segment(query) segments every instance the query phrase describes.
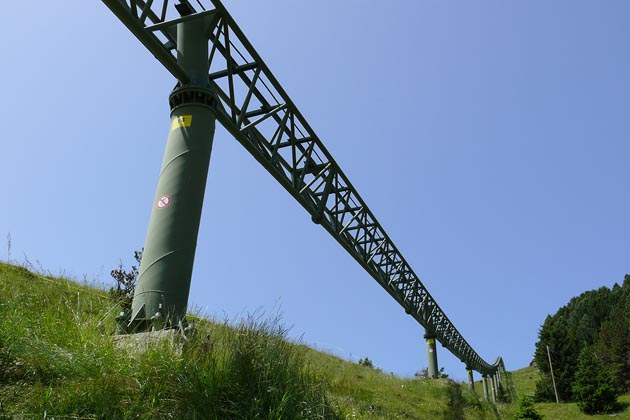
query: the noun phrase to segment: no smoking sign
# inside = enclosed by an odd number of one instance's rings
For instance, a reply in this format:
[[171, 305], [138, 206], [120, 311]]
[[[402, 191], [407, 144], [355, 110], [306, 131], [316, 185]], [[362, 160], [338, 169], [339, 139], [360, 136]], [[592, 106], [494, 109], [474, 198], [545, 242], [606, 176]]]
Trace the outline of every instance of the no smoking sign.
[[162, 195], [157, 202], [157, 208], [162, 209], [167, 207], [171, 204], [172, 200], [170, 196], [168, 195]]

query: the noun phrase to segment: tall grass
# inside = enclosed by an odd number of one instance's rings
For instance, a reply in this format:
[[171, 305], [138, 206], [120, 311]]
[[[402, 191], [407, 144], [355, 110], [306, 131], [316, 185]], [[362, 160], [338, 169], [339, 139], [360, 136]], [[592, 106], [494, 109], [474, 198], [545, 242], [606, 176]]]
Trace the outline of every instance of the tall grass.
[[0, 263], [0, 420], [47, 419], [147, 419], [288, 420], [292, 419], [371, 420], [414, 419], [473, 420], [496, 419], [496, 411], [462, 386], [445, 380], [425, 381], [399, 378], [325, 354], [287, 340], [287, 331], [277, 319], [254, 315], [235, 323], [195, 320], [195, 333], [174, 344], [168, 340], [157, 341], [144, 352], [116, 343], [114, 336], [116, 307], [105, 292], [68, 281], [40, 276], [22, 268]]
[[179, 346], [163, 341], [152, 346], [144, 353], [116, 348], [112, 333], [115, 329], [114, 311], [105, 295], [71, 283], [45, 279], [11, 266], [0, 265], [0, 397], [5, 413], [0, 412], [0, 416], [16, 419], [38, 418], [109, 419], [141, 418], [152, 419], [172, 418], [187, 419], [306, 419], [338, 418], [328, 404], [324, 382], [307, 363], [304, 348], [286, 341], [286, 331], [273, 319], [250, 317], [236, 324], [197, 322], [196, 332]]

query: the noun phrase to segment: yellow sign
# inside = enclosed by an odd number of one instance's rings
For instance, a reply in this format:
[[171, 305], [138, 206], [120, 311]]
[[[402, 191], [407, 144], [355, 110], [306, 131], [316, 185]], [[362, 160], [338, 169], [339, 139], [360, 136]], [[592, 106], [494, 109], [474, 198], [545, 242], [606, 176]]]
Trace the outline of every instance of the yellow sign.
[[432, 345], [436, 344], [435, 343], [435, 339], [429, 338], [431, 339], [427, 339], [427, 344]]
[[172, 122], [171, 127], [171, 131], [172, 131], [179, 128], [186, 127], [190, 127], [192, 122], [192, 115], [181, 115], [183, 116], [178, 116], [173, 119]]

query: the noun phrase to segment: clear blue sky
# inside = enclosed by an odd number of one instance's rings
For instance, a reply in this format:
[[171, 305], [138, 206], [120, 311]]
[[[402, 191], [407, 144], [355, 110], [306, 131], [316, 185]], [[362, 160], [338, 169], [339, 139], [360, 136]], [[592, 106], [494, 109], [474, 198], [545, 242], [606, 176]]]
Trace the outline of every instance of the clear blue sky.
[[[281, 0], [269, 2], [225, 0], [225, 4], [437, 301], [474, 348], [489, 362], [501, 354], [510, 370], [529, 364], [541, 322], [574, 295], [619, 281], [630, 271], [630, 2], [624, 1], [336, 1], [300, 2]], [[43, 2], [30, 11], [17, 1], [3, 4], [3, 46], [0, 157], [2, 203], [0, 207], [0, 242], [12, 235], [11, 257], [57, 273], [105, 282], [120, 259], [130, 265], [133, 251], [142, 247], [169, 125], [167, 96], [175, 81], [99, 0], [73, 0], [66, 2]], [[215, 138], [190, 300], [212, 316], [233, 318], [258, 308], [271, 312], [280, 305], [293, 336], [348, 358], [368, 357], [386, 371], [408, 376], [426, 365], [423, 330], [346, 254], [225, 130], [219, 129]], [[440, 362], [453, 377], [464, 378], [464, 366], [440, 348]], [[7, 259], [7, 246], [1, 246], [0, 258]]]

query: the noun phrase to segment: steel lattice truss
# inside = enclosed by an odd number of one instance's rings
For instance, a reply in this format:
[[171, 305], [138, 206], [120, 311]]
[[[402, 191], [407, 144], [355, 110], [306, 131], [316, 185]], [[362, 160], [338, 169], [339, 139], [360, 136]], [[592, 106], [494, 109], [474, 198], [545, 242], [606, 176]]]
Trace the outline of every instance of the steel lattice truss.
[[[217, 119], [253, 156], [311, 215], [314, 222], [322, 225], [392, 297], [431, 334], [468, 367], [485, 375], [493, 375], [504, 368], [500, 357], [493, 365], [484, 361], [468, 343], [429, 293], [326, 148], [231, 17], [219, 0], [211, 0], [214, 8], [208, 11], [198, 2], [201, 12], [211, 16], [213, 30], [209, 33], [210, 49], [210, 79], [220, 100]], [[170, 72], [183, 84], [189, 79], [177, 63], [175, 52], [176, 42], [176, 23], [192, 18], [197, 11], [187, 1], [175, 5], [180, 14], [170, 16], [169, 0], [102, 0]]]

